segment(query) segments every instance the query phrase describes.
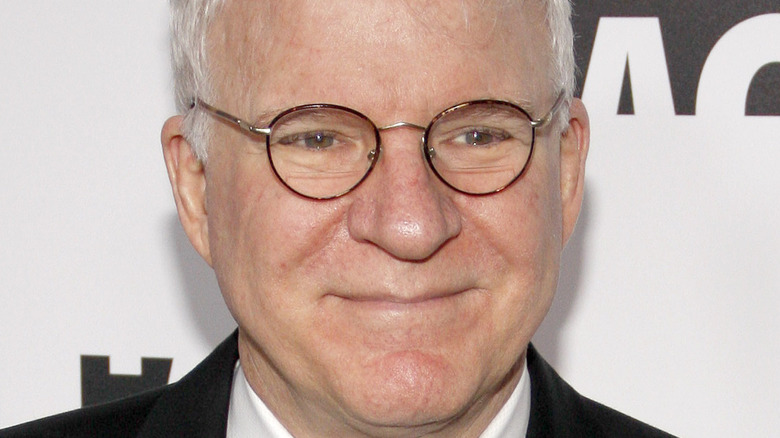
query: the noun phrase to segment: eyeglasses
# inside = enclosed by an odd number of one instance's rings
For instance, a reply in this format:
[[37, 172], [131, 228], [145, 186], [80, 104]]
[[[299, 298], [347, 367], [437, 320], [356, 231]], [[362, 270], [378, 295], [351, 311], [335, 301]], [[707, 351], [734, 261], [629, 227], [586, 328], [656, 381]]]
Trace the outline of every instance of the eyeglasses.
[[535, 120], [522, 108], [512, 103], [499, 100], [475, 100], [452, 106], [437, 114], [426, 127], [406, 122], [399, 122], [378, 128], [368, 117], [353, 109], [333, 104], [311, 104], [294, 107], [281, 112], [265, 127], [258, 127], [214, 107], [198, 98], [194, 99], [192, 107], [200, 107], [215, 116], [237, 126], [247, 134], [265, 136], [266, 149], [272, 170], [281, 182], [294, 192], [311, 199], [331, 199], [347, 194], [365, 180], [378, 161], [381, 150], [381, 132], [392, 129], [407, 128], [422, 130], [421, 146], [424, 157], [433, 173], [446, 185], [458, 192], [473, 195], [485, 195], [501, 191], [518, 179], [526, 169], [534, 148], [536, 130], [549, 123], [563, 102], [564, 93], [560, 93], [553, 106], [544, 117]]

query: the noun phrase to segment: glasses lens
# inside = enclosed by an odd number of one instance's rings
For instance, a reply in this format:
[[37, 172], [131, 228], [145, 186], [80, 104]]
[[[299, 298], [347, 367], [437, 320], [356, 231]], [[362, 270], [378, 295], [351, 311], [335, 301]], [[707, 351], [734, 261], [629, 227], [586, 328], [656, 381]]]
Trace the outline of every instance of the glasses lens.
[[371, 168], [377, 154], [373, 152], [377, 146], [376, 131], [373, 124], [363, 116], [341, 108], [316, 106], [316, 107], [296, 109], [282, 116], [274, 122], [268, 141], [269, 147], [268, 151], [274, 171], [288, 187], [302, 195], [314, 198], [331, 198], [347, 192], [361, 181]]
[[458, 190], [473, 194], [486, 194], [501, 190], [520, 176], [528, 161], [533, 147], [533, 130], [528, 117], [523, 111], [505, 102], [473, 102], [456, 107], [445, 112], [437, 118], [427, 134], [427, 155], [432, 168], [445, 181]]

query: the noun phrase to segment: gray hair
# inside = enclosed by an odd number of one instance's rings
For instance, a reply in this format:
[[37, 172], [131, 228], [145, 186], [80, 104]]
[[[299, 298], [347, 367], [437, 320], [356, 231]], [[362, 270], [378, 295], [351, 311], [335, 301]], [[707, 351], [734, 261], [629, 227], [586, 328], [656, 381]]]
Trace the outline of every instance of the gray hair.
[[[213, 101], [215, 97], [211, 82], [211, 71], [208, 64], [208, 33], [210, 25], [218, 15], [225, 0], [170, 0], [172, 16], [171, 21], [172, 34], [171, 49], [177, 110], [184, 115], [183, 132], [199, 159], [205, 162], [211, 138], [210, 122], [208, 114], [203, 111], [191, 111], [193, 98], [198, 97], [208, 101]], [[555, 92], [563, 92], [565, 104], [557, 114], [554, 125], [557, 130], [565, 130], [568, 119], [568, 110], [575, 86], [575, 65], [573, 49], [573, 33], [571, 21], [571, 7], [570, 0], [544, 0], [547, 7], [546, 20], [550, 31], [551, 61], [551, 84]]]
[[193, 99], [197, 97], [209, 101], [214, 101], [214, 94], [208, 62], [208, 32], [211, 24], [217, 16], [225, 0], [170, 0], [171, 14], [171, 57], [174, 76], [175, 98], [177, 110], [184, 115], [182, 131], [199, 159], [205, 163], [207, 156], [208, 146], [211, 142], [210, 117], [203, 111], [192, 111]]

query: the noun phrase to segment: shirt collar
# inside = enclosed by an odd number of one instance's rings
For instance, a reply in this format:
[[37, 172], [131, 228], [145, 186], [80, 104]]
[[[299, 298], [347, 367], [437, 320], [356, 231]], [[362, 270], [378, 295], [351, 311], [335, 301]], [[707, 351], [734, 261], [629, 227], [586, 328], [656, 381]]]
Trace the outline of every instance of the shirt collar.
[[[294, 438], [276, 418], [264, 403], [251, 388], [245, 376], [239, 361], [237, 361], [232, 385], [228, 417], [226, 438], [262, 437], [275, 438]], [[507, 401], [479, 438], [500, 438], [525, 436], [530, 417], [531, 397], [531, 384], [527, 368], [527, 363], [523, 363], [523, 375]]]
[[524, 358], [524, 363], [521, 377], [515, 388], [509, 398], [501, 409], [481, 435], [480, 438], [492, 438], [525, 437], [530, 419], [531, 401], [531, 383], [527, 367], [527, 362]]
[[294, 438], [276, 418], [264, 403], [251, 388], [245, 376], [239, 360], [236, 364], [232, 386], [228, 416], [226, 438], [266, 437], [271, 438]]

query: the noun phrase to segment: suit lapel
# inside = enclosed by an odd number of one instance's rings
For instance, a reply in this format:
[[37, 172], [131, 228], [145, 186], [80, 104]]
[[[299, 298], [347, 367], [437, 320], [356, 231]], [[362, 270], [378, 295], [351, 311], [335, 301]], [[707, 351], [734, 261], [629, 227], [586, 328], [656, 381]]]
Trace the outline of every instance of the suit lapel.
[[227, 420], [233, 372], [238, 357], [237, 330], [221, 344], [199, 365], [179, 381], [171, 386], [157, 401], [151, 410], [138, 437], [142, 438], [173, 437], [205, 438], [224, 437], [226, 433]]
[[579, 401], [579, 394], [565, 382], [539, 354], [532, 345], [529, 345], [527, 356], [529, 374], [531, 379], [531, 411], [527, 437], [532, 438], [553, 437], [589, 436], [580, 434], [582, 426], [576, 422]]

